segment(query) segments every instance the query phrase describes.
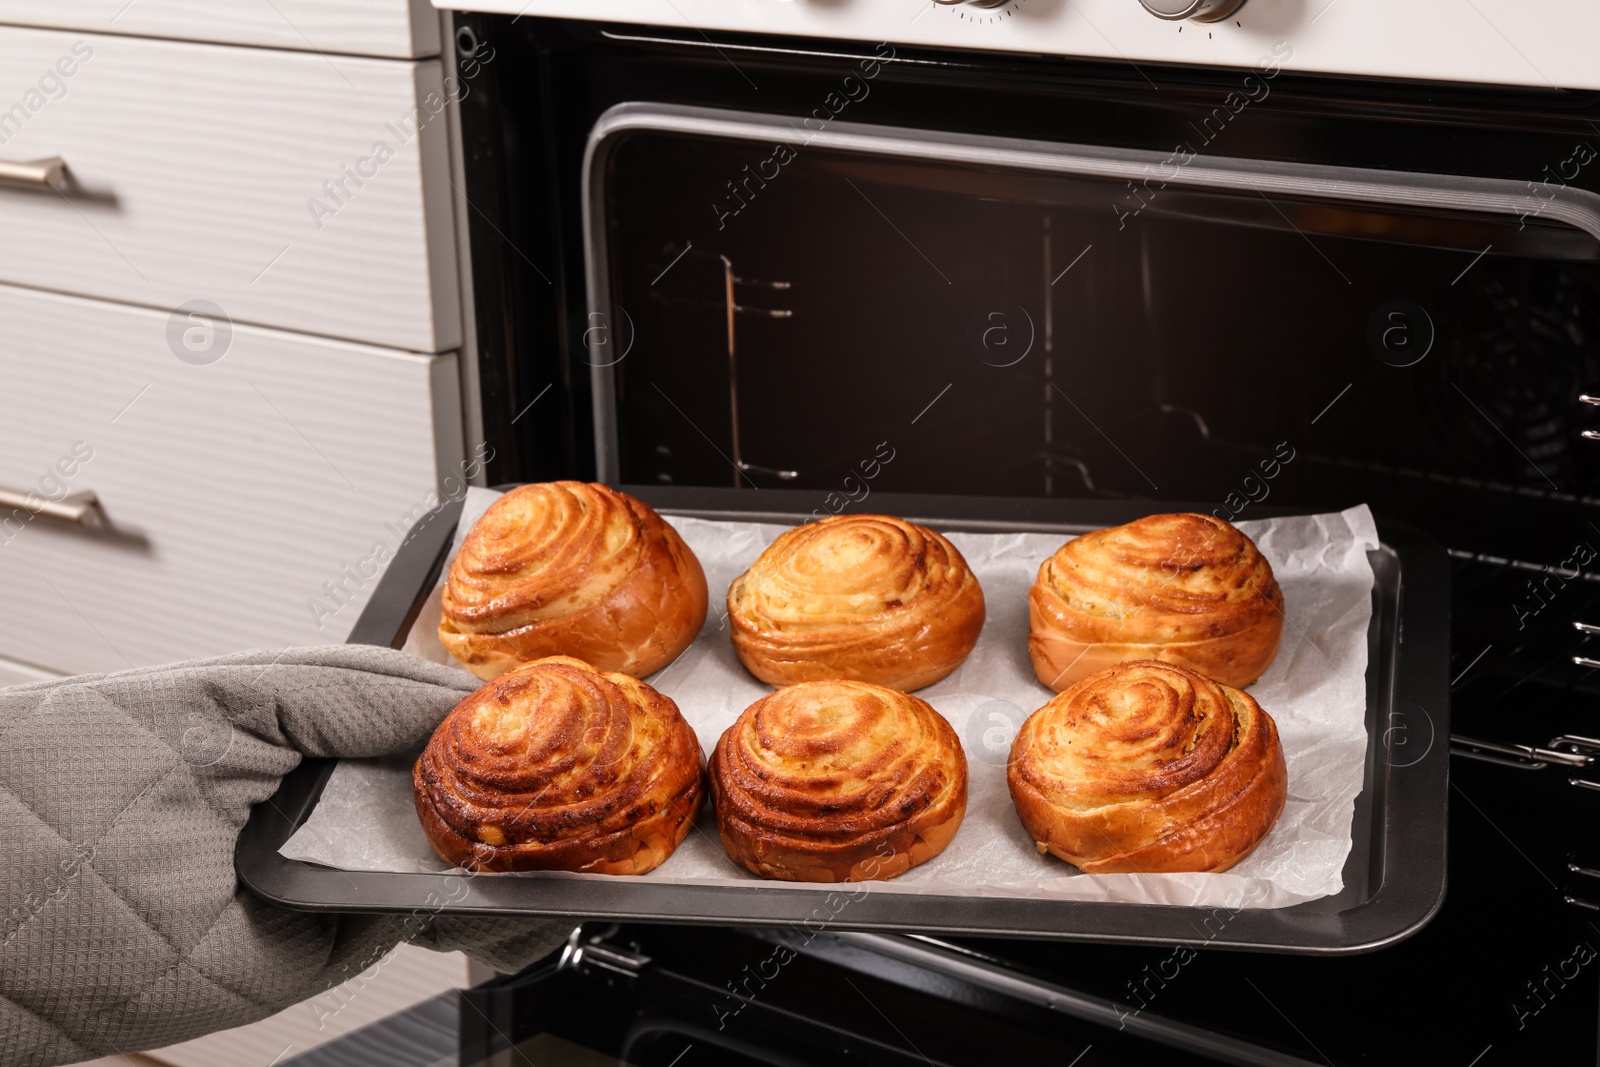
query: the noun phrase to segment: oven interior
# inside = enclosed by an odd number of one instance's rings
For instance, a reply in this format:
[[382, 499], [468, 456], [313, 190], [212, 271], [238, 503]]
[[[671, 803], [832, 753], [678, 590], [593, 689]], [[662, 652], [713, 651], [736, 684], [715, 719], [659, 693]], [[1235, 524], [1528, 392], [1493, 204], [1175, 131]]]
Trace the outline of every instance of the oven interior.
[[[1422, 486], [1448, 486], [1433, 497], [1536, 491], [1558, 504], [1594, 479], [1596, 459], [1577, 437], [1572, 399], [1600, 372], [1600, 240], [1551, 223], [1404, 214], [1389, 208], [1271, 200], [1261, 194], [1154, 189], [1145, 205], [1111, 181], [990, 171], [803, 147], [782, 169], [765, 167], [774, 146], [635, 131], [610, 158], [605, 210], [612, 272], [611, 343], [584, 350], [595, 364], [615, 362], [621, 481], [836, 489], [887, 438], [897, 454], [872, 484], [887, 491], [1266, 502], [1340, 507], [1361, 501], [1405, 515]], [[1462, 548], [1509, 549], [1505, 535], [1486, 528]], [[1276, 458], [1282, 469], [1264, 486], [1258, 464]]]

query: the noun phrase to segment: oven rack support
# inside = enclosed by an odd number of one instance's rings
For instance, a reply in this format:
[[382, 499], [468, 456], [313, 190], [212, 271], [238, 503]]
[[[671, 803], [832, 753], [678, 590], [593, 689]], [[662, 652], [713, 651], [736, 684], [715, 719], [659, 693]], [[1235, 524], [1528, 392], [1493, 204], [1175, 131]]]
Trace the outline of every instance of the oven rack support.
[[[1527, 771], [1539, 771], [1555, 766], [1571, 770], [1586, 770], [1600, 760], [1600, 739], [1568, 734], [1554, 738], [1545, 746], [1492, 742], [1452, 733], [1450, 740], [1450, 750], [1452, 755]], [[1569, 783], [1581, 788], [1600, 791], [1600, 781], [1571, 776]]]

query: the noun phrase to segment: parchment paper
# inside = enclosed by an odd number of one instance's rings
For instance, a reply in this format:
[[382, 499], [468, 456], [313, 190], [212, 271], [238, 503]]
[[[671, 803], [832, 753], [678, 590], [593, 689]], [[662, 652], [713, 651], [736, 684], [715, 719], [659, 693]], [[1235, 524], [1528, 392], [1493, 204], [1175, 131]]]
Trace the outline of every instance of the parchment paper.
[[[1225, 874], [1083, 875], [1070, 865], [1039, 853], [1014, 812], [1004, 777], [1010, 742], [1024, 718], [1054, 695], [1033, 676], [1026, 650], [1027, 593], [1040, 563], [1065, 540], [1058, 534], [948, 534], [978, 575], [987, 601], [987, 621], [975, 650], [952, 676], [918, 693], [951, 721], [962, 740], [969, 760], [969, 802], [965, 821], [945, 852], [889, 882], [862, 883], [869, 891], [1113, 901], [1221, 907], [1281, 907], [1338, 893], [1351, 840], [1353, 805], [1362, 785], [1367, 740], [1364, 681], [1373, 574], [1365, 552], [1379, 545], [1369, 509], [1362, 505], [1341, 513], [1239, 522], [1268, 558], [1284, 593], [1288, 619], [1278, 657], [1250, 692], [1277, 722], [1288, 766], [1288, 802], [1279, 823], [1253, 854]], [[436, 872], [448, 869], [426, 842], [415, 813], [409, 774], [412, 759], [341, 761], [308, 821], [280, 850], [284, 856], [352, 870]], [[785, 527], [667, 516], [704, 564], [713, 608], [692, 648], [646, 681], [676, 701], [707, 752], [742, 710], [771, 689], [745, 672], [729, 643], [724, 590]], [[643, 878], [659, 882], [760, 885], [764, 882], [727, 859], [709, 803], [690, 835], [667, 862]], [[436, 638], [440, 590], [436, 587], [403, 647], [437, 663], [453, 662]], [[454, 547], [496, 494], [474, 488], [468, 496]], [[613, 876], [532, 873], [499, 877], [609, 877]]]

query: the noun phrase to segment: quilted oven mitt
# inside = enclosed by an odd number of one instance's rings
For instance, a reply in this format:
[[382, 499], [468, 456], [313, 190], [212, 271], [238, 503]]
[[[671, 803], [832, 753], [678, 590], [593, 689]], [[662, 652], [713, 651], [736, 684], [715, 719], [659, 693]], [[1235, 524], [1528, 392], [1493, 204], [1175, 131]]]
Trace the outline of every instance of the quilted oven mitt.
[[476, 681], [459, 672], [385, 648], [349, 645], [260, 652], [0, 689], [0, 1063], [48, 1065], [158, 1047], [262, 1018], [362, 972], [402, 938], [440, 951], [459, 949], [504, 972], [528, 964], [557, 946], [574, 925], [572, 921], [309, 914], [273, 907], [239, 887], [233, 868], [234, 842], [254, 803], [266, 800], [304, 756], [371, 757], [417, 748]]

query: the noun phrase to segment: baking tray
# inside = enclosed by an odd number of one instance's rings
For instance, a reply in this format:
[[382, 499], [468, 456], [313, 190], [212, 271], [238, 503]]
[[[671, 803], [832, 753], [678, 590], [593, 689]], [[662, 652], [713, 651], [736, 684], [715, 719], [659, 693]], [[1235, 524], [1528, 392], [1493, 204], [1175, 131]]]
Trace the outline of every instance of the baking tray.
[[[1381, 547], [1368, 554], [1375, 573], [1367, 675], [1368, 749], [1363, 790], [1355, 801], [1351, 845], [1340, 894], [1281, 909], [1238, 911], [1211, 936], [1207, 908], [1101, 902], [868, 893], [827, 924], [832, 929], [1172, 945], [1183, 942], [1246, 950], [1331, 955], [1372, 951], [1413, 935], [1437, 913], [1445, 894], [1448, 763], [1449, 570], [1443, 548], [1409, 525], [1377, 517]], [[440, 874], [349, 872], [282, 857], [277, 850], [307, 818], [338, 761], [310, 758], [284, 778], [275, 795], [255, 808], [237, 843], [235, 861], [240, 882], [260, 897], [292, 909], [325, 912], [494, 914], [717, 925], [818, 925], [819, 893], [771, 882], [741, 886], [663, 884], [617, 877], [616, 881], [480, 877]], [[875, 493], [858, 510], [897, 514], [944, 530], [1052, 532], [1071, 535], [1187, 505], [1168, 503], [997, 498]], [[454, 501], [423, 518], [402, 545], [349, 636], [350, 643], [398, 646], [444, 567], [462, 505]], [[666, 515], [795, 524], [809, 519], [821, 496], [811, 491], [624, 486]], [[1250, 518], [1293, 514], [1261, 507]]]

